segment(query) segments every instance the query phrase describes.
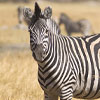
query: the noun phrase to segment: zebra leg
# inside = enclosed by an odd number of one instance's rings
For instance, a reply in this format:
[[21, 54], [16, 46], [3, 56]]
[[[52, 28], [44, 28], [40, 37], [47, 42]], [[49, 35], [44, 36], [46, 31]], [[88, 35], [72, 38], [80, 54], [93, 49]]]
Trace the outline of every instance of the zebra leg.
[[72, 96], [71, 96], [65, 95], [67, 96], [60, 96], [60, 100], [72, 100]]
[[60, 96], [60, 100], [72, 100], [73, 94], [72, 90], [73, 92], [72, 88], [65, 89], [67, 88], [66, 87], [62, 89], [61, 92]]
[[44, 94], [44, 100], [58, 100], [58, 96], [57, 95], [53, 95], [45, 93]]

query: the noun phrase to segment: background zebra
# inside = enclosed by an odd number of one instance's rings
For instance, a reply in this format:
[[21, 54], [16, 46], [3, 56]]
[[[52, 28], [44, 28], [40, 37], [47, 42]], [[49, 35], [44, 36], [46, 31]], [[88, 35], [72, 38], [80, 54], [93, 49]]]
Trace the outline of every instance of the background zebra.
[[27, 26], [23, 23], [27, 23], [27, 21], [28, 20], [24, 19], [23, 12], [24, 7], [20, 6], [17, 8], [18, 21], [18, 24], [12, 28], [17, 29], [21, 29], [26, 30], [27, 28]]
[[[31, 19], [30, 20], [29, 28], [30, 36], [30, 44], [32, 52], [32, 54], [35, 60], [37, 61], [38, 65], [38, 79], [41, 86], [44, 91], [44, 100], [58, 100], [58, 96], [60, 96], [60, 100], [72, 100], [72, 97], [89, 99], [94, 98], [99, 98], [100, 96], [100, 34], [93, 35], [84, 37], [66, 37], [60, 34], [52, 34], [52, 32], [48, 26], [45, 17], [42, 16], [41, 10], [37, 3], [35, 3], [35, 11]], [[51, 17], [50, 15], [48, 18]]]
[[85, 19], [77, 20], [79, 21], [74, 21], [65, 14], [63, 13], [61, 13], [59, 20], [59, 25], [64, 24], [65, 28], [66, 31], [69, 36], [74, 32], [75, 33], [79, 33], [79, 32], [83, 34], [84, 35], [89, 35], [89, 32], [93, 30], [92, 29], [91, 25], [89, 21]]
[[19, 6], [17, 10], [18, 14], [18, 20], [19, 24], [22, 24], [23, 22], [23, 17], [24, 19], [23, 14], [23, 7]]

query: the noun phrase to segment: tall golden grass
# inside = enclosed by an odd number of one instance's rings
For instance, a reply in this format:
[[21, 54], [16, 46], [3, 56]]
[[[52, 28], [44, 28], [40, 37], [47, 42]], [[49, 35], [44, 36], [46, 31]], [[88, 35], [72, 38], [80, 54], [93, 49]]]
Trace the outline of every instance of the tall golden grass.
[[[37, 64], [32, 57], [30, 49], [20, 50], [22, 51], [17, 50], [13, 51], [14, 50], [6, 50], [0, 51], [0, 100], [43, 100], [43, 92], [40, 87], [37, 80], [37, 71], [38, 67]], [[19, 5], [24, 6], [24, 5], [30, 7], [30, 8], [34, 8], [33, 4], [21, 4], [7, 3], [3, 4], [4, 3], [0, 4], [0, 27], [3, 26], [7, 25], [9, 28], [5, 30], [0, 29], [0, 46], [3, 45], [5, 46], [7, 44], [18, 44], [23, 43], [29, 45], [29, 34], [27, 31], [21, 30], [14, 30], [11, 28], [17, 24], [18, 24], [17, 15], [17, 8]], [[53, 10], [53, 17], [59, 18], [60, 13], [63, 12], [64, 12], [70, 16], [73, 20], [77, 20], [83, 18], [85, 18], [89, 20], [92, 24], [93, 28], [96, 33], [100, 32], [100, 4], [86, 3], [63, 3], [56, 3], [44, 2], [40, 2], [41, 7], [44, 8], [49, 5], [51, 5]], [[62, 33], [66, 34], [62, 25], [61, 30], [62, 28]]]

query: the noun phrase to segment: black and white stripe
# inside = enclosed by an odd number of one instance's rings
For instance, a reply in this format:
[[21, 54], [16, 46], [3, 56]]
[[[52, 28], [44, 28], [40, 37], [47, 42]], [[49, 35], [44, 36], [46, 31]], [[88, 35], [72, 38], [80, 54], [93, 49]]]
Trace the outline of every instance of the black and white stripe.
[[37, 16], [34, 23], [33, 23], [29, 26], [30, 36], [30, 40], [31, 48], [33, 56], [37, 62], [38, 64], [38, 79], [41, 86], [44, 91], [44, 100], [58, 100], [58, 95], [60, 98], [60, 100], [72, 100], [72, 97], [79, 98], [88, 99], [92, 99], [99, 98], [100, 96], [100, 34], [92, 35], [93, 36], [77, 37], [66, 37], [60, 34], [53, 34], [49, 27], [48, 26], [46, 20], [40, 17], [39, 9], [40, 9], [37, 3], [35, 5], [35, 15]]
[[55, 21], [55, 20], [51, 18], [46, 20], [48, 28], [50, 29], [53, 34], [58, 34], [59, 35], [60, 33], [60, 29], [58, 25]]
[[73, 97], [72, 96], [79, 98], [87, 98], [85, 99], [98, 98], [100, 95], [100, 77], [100, 73], [99, 69], [100, 65], [100, 34], [88, 37], [80, 38], [66, 37], [50, 34], [51, 41], [48, 44], [49, 47], [48, 54], [41, 64], [38, 61], [39, 67], [39, 74], [38, 72], [39, 77], [38, 77], [42, 88], [48, 93], [58, 95], [60, 96], [62, 100], [69, 100]]

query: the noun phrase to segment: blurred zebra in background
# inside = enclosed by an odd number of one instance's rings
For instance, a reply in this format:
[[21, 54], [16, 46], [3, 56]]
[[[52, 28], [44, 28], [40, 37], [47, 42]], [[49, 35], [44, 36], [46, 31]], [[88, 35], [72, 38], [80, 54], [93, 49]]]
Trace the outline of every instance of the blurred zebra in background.
[[16, 29], [20, 29], [25, 30], [27, 29], [27, 25], [25, 25], [26, 21], [24, 18], [23, 13], [23, 11], [24, 7], [20, 6], [17, 8], [17, 12], [18, 24], [12, 28]]
[[19, 6], [17, 10], [18, 14], [18, 20], [19, 24], [22, 24], [23, 22], [24, 17], [23, 16], [23, 7]]
[[59, 25], [64, 24], [66, 32], [67, 32], [68, 36], [69, 36], [73, 33], [82, 33], [84, 35], [89, 35], [89, 32], [92, 31], [92, 27], [89, 21], [85, 19], [77, 20], [79, 21], [74, 21], [65, 14], [63, 13], [61, 13], [59, 20]]
[[[100, 97], [100, 34], [82, 37], [66, 37], [60, 34], [53, 34], [49, 27], [48, 26], [44, 14], [42, 14], [41, 10], [37, 3], [35, 3], [35, 11], [33, 15], [29, 20], [30, 20], [29, 26], [30, 38], [30, 44], [32, 52], [33, 58], [37, 61], [38, 65], [38, 80], [41, 86], [44, 91], [44, 100], [58, 100], [58, 95], [60, 98], [60, 100], [72, 100], [72, 97], [78, 98], [89, 99], [95, 99]], [[48, 19], [51, 18], [52, 13], [48, 18]], [[27, 13], [23, 14], [27, 16]]]

